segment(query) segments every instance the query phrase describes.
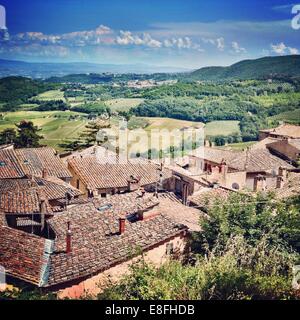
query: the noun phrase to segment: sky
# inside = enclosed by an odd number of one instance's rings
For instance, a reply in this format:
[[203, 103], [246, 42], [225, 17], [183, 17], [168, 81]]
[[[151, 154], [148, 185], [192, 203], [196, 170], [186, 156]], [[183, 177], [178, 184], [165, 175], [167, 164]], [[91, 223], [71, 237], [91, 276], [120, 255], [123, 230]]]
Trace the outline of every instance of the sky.
[[6, 26], [9, 34], [9, 39], [3, 40], [4, 29], [0, 43], [0, 58], [36, 62], [93, 62], [107, 64], [145, 64], [159, 66], [169, 66], [192, 69], [214, 65], [229, 65], [240, 60], [279, 55], [298, 54], [300, 49], [300, 21], [297, 17], [297, 12], [300, 12], [300, 0], [253, 0], [249, 1], [233, 0], [150, 0], [25, 0], [0, 0], [0, 4], [6, 9], [6, 20], [4, 16], [4, 10], [0, 8], [0, 29]]

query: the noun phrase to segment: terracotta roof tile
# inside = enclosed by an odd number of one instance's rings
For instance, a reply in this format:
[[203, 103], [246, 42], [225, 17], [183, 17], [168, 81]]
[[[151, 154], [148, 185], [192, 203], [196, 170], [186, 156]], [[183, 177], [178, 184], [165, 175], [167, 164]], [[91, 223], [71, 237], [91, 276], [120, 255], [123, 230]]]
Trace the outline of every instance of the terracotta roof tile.
[[269, 171], [283, 167], [289, 169], [294, 168], [290, 164], [278, 157], [274, 155], [268, 150], [264, 148], [252, 149], [245, 151], [237, 152], [212, 148], [204, 147], [204, 150], [198, 149], [192, 154], [199, 157], [219, 164], [225, 161], [230, 168], [241, 171], [254, 172], [260, 172]]
[[275, 189], [275, 193], [277, 198], [281, 199], [285, 199], [291, 197], [300, 196], [300, 173], [290, 173], [290, 175], [286, 183], [284, 184], [282, 189]]
[[[166, 215], [161, 213], [156, 215], [148, 220], [131, 222], [127, 220], [124, 234], [119, 235], [119, 217], [126, 215], [129, 219], [129, 213], [136, 210], [141, 203], [130, 204], [122, 209], [120, 202], [114, 201], [114, 195], [110, 199], [113, 205], [105, 207], [106, 203], [102, 202], [97, 204], [91, 203], [77, 206], [60, 215], [54, 217], [49, 222], [56, 235], [54, 252], [51, 256], [50, 270], [48, 282], [48, 286], [54, 285], [87, 276], [103, 271], [116, 264], [127, 260], [135, 253], [137, 249], [146, 250], [186, 231], [187, 227], [177, 223]], [[66, 245], [66, 231], [68, 221], [71, 221], [72, 237], [72, 253], [65, 253]], [[98, 209], [102, 204], [102, 209]], [[147, 198], [146, 202], [151, 201]]]
[[[37, 189], [31, 189], [27, 190], [19, 190], [2, 193], [0, 193], [0, 210], [8, 214], [36, 214], [40, 213], [40, 201], [41, 203], [40, 195]], [[51, 207], [46, 199], [46, 213], [51, 214], [52, 212]]]
[[209, 205], [213, 204], [216, 201], [226, 201], [229, 197], [229, 196], [235, 192], [229, 189], [221, 187], [216, 187], [218, 188], [203, 188], [199, 191], [197, 192], [193, 195], [189, 197], [189, 202], [190, 200], [191, 205], [195, 206], [200, 207], [206, 210], [208, 209]]
[[[89, 156], [82, 158], [74, 158], [69, 161], [69, 165], [79, 176], [90, 190], [98, 189], [127, 187], [130, 176], [138, 177], [141, 178], [141, 185], [148, 185], [157, 182], [159, 179], [159, 166], [148, 161], [132, 162], [117, 164], [105, 164], [97, 162], [97, 158], [93, 156]], [[165, 172], [165, 176], [169, 173]]]
[[16, 178], [20, 178], [25, 176], [25, 172], [23, 167], [18, 159], [16, 154], [14, 150], [10, 149], [2, 149], [4, 150], [0, 150], [0, 179]]
[[71, 175], [65, 165], [61, 160], [55, 153], [55, 150], [49, 147], [43, 147], [41, 148], [34, 148], [20, 149], [16, 149], [16, 153], [20, 160], [27, 174], [30, 174], [36, 176], [42, 176], [43, 169], [47, 169], [48, 175], [60, 178], [71, 178]]
[[276, 128], [269, 129], [263, 130], [259, 130], [262, 132], [279, 135], [282, 136], [294, 138], [300, 138], [300, 126], [288, 124], [284, 124]]
[[34, 284], [39, 285], [42, 273], [42, 268], [45, 261], [44, 253], [45, 245], [45, 241], [50, 241], [27, 233], [4, 226], [0, 226], [0, 263], [5, 269], [7, 274]]

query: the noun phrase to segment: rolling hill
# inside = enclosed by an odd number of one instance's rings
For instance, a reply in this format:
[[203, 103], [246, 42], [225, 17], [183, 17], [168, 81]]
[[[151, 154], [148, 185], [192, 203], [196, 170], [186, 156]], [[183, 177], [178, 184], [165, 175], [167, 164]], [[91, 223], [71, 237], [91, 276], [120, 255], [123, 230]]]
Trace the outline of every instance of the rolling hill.
[[33, 78], [38, 78], [61, 77], [74, 73], [79, 74], [96, 73], [100, 74], [105, 73], [114, 73], [118, 74], [135, 73], [140, 74], [163, 73], [169, 73], [191, 71], [184, 68], [177, 67], [161, 66], [155, 66], [143, 64], [133, 64], [129, 65], [117, 64], [104, 64], [81, 62], [62, 63], [30, 62], [7, 60], [0, 59], [0, 77], [17, 76], [21, 76]]
[[210, 81], [225, 80], [238, 79], [242, 80], [255, 79], [260, 79], [270, 77], [277, 75], [286, 76], [300, 76], [300, 55], [292, 55], [288, 56], [272, 57], [267, 57], [254, 60], [245, 60], [232, 65], [228, 67], [208, 67], [202, 68], [191, 73], [191, 77], [195, 80], [212, 80]]

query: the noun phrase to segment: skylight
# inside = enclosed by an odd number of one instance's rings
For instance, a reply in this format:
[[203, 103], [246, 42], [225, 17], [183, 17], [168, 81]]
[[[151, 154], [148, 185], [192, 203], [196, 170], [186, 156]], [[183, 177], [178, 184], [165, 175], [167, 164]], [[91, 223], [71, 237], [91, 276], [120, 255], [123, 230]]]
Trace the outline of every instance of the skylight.
[[6, 162], [2, 161], [0, 161], [0, 167], [2, 167], [6, 166]]
[[104, 205], [102, 206], [97, 208], [97, 210], [102, 212], [107, 210], [111, 208], [112, 208], [112, 204], [106, 204], [108, 205]]

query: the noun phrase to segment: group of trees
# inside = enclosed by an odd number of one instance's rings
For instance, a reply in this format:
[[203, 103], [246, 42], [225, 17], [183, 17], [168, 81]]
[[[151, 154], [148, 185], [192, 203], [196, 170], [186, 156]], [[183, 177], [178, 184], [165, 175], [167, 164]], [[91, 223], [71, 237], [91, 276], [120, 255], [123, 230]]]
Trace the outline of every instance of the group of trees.
[[37, 133], [41, 130], [30, 121], [24, 121], [26, 120], [22, 121], [18, 124], [16, 124], [17, 130], [10, 128], [4, 130], [0, 132], [0, 145], [3, 144], [10, 144], [14, 143], [15, 147], [20, 148], [39, 147], [40, 145], [40, 141], [43, 137]]
[[8, 77], [0, 79], [0, 102], [4, 103], [0, 110], [3, 111], [13, 111], [17, 109], [20, 104], [28, 102], [28, 99], [39, 94], [58, 87], [58, 85], [56, 84], [47, 83], [40, 81], [33, 80], [28, 78], [20, 77]]
[[36, 111], [65, 111], [70, 109], [70, 106], [62, 100], [49, 100], [51, 101], [39, 102], [39, 106], [34, 109]]

